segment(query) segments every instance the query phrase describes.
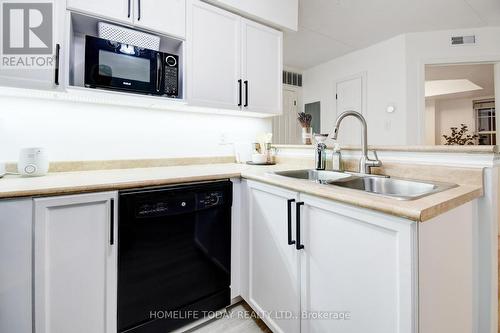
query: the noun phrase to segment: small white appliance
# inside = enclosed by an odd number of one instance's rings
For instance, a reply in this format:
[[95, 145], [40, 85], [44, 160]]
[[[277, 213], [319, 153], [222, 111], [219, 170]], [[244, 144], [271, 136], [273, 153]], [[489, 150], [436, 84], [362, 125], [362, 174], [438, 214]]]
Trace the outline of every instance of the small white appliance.
[[28, 148], [21, 149], [19, 156], [18, 167], [18, 173], [24, 176], [42, 176], [47, 174], [49, 169], [49, 162], [47, 154], [44, 148], [38, 147], [34, 147]]
[[152, 50], [159, 51], [160, 43], [160, 37], [154, 35], [131, 29], [126, 28], [119, 26], [114, 25], [103, 22], [98, 22], [98, 37], [102, 39], [106, 39], [124, 44], [132, 45]]

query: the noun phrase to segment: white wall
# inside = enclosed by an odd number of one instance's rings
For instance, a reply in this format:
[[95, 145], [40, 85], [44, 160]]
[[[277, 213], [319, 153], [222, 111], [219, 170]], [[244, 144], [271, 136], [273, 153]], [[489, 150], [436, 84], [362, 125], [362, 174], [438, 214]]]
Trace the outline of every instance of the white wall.
[[[405, 57], [406, 48], [404, 36], [398, 36], [388, 40], [330, 61], [312, 68], [304, 72], [304, 84], [303, 93], [304, 103], [309, 103], [317, 101], [321, 101], [321, 121], [323, 133], [331, 133], [337, 116], [335, 94], [335, 82], [356, 74], [366, 72], [367, 76], [366, 114], [369, 132], [368, 137], [370, 144], [406, 144], [406, 127], [399, 124], [405, 124], [406, 118], [405, 108], [406, 104], [405, 75], [406, 70]], [[389, 114], [385, 110], [390, 103], [396, 106], [396, 112]]]
[[233, 155], [233, 145], [221, 145], [221, 136], [225, 135], [226, 141], [253, 142], [257, 132], [271, 132], [271, 120], [230, 116], [176, 112], [161, 110], [142, 109], [48, 100], [7, 97], [0, 97], [0, 161], [17, 161], [19, 149], [23, 147], [42, 146], [47, 148], [51, 160], [95, 160], [205, 156]]
[[466, 124], [469, 128], [469, 134], [472, 134], [475, 130], [475, 123], [473, 107], [473, 98], [464, 98], [460, 99], [453, 99], [437, 100], [435, 109], [436, 123], [436, 144], [443, 144], [447, 141], [443, 138], [442, 134], [450, 135], [451, 133], [450, 127], [456, 127], [460, 128], [460, 124]]
[[436, 143], [437, 132], [436, 125], [436, 100], [426, 100], [425, 111], [425, 140], [424, 145], [435, 145]]
[[[481, 28], [413, 33], [398, 36], [319, 65], [304, 71], [304, 103], [322, 101], [322, 131], [331, 132], [336, 114], [335, 105], [334, 84], [337, 80], [366, 71], [367, 75], [367, 119], [369, 130], [369, 142], [373, 144], [408, 145], [425, 143], [424, 113], [425, 109], [424, 88], [424, 64], [432, 63], [481, 62], [479, 61], [500, 62], [500, 27]], [[450, 46], [450, 36], [475, 34], [478, 43], [474, 46]], [[385, 111], [388, 104], [395, 104], [396, 112], [388, 115]]]

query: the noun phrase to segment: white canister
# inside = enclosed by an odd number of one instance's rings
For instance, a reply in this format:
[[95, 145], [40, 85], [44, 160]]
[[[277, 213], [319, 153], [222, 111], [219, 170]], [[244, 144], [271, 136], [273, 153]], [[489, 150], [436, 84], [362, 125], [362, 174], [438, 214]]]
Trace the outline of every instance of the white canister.
[[21, 149], [19, 156], [18, 167], [18, 171], [20, 175], [27, 176], [42, 176], [47, 174], [49, 169], [49, 162], [48, 157], [44, 148], [38, 147], [34, 147], [32, 148], [25, 148]]

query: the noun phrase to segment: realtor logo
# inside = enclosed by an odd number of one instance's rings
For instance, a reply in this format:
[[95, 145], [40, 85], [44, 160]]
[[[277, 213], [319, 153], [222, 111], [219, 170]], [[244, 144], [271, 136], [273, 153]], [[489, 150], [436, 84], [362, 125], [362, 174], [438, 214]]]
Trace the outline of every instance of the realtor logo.
[[45, 1], [43, 2], [23, 2], [12, 0], [1, 0], [2, 8], [2, 67], [9, 67], [14, 68], [27, 67], [31, 68], [52, 66], [53, 40], [53, 3]]

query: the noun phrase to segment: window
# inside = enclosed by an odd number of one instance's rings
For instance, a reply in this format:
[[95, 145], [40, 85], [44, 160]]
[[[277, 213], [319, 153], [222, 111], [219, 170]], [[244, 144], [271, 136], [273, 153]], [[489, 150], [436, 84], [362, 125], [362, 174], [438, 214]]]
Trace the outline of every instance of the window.
[[482, 101], [474, 101], [474, 109], [476, 124], [476, 131], [479, 136], [478, 143], [480, 145], [496, 145], [496, 127], [495, 108], [495, 104], [494, 100], [484, 100]]

